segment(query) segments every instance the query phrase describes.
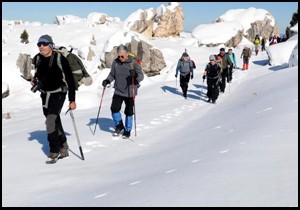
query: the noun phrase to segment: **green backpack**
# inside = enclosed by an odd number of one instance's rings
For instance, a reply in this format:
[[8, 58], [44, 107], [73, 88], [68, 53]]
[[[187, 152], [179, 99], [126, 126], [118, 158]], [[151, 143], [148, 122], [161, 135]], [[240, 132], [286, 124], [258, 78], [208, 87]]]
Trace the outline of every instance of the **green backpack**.
[[[69, 51], [64, 47], [58, 47], [60, 48], [55, 47], [52, 51], [57, 52], [58, 56], [57, 57], [57, 64], [62, 71], [62, 73], [64, 78], [64, 74], [61, 62], [61, 60], [60, 56], [63, 56], [68, 60], [70, 68], [72, 72], [74, 80], [75, 87], [76, 91], [78, 88], [81, 84], [85, 84], [87, 86], [92, 84], [92, 79], [91, 77], [86, 70], [80, 58], [71, 52], [73, 51], [72, 47], [70, 51]], [[36, 69], [40, 63], [40, 54], [37, 54], [33, 59], [33, 63]]]

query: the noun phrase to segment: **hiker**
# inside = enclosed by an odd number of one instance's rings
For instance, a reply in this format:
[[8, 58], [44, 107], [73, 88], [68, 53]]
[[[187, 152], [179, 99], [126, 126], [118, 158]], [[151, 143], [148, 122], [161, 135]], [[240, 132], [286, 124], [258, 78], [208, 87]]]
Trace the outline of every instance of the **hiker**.
[[265, 51], [266, 40], [264, 36], [261, 41], [261, 51]]
[[[46, 118], [46, 124], [47, 136], [49, 144], [50, 152], [48, 157], [52, 159], [61, 158], [69, 156], [68, 151], [68, 146], [67, 141], [60, 117], [60, 113], [68, 91], [69, 105], [69, 109], [73, 110], [76, 109], [75, 96], [75, 88], [73, 76], [67, 59], [62, 56], [59, 57], [57, 52], [53, 51], [54, 44], [50, 35], [44, 35], [39, 38], [37, 45], [39, 49], [39, 53], [33, 59], [33, 64], [35, 64], [36, 72], [31, 82], [32, 86], [32, 91], [36, 92], [38, 89], [41, 93], [41, 97], [43, 106], [43, 113]], [[58, 64], [58, 59], [60, 59], [62, 70]]]
[[177, 78], [178, 74], [179, 71], [180, 73], [180, 85], [182, 89], [183, 96], [186, 100], [187, 99], [187, 95], [188, 85], [190, 79], [193, 79], [193, 63], [190, 58], [188, 54], [185, 52], [184, 52], [179, 60], [177, 65], [175, 77]]
[[208, 99], [207, 102], [210, 102], [215, 103], [218, 97], [219, 93], [219, 89], [218, 84], [220, 81], [220, 76], [221, 68], [220, 64], [216, 61], [215, 55], [210, 55], [209, 57], [209, 61], [210, 61], [206, 66], [205, 70], [203, 74], [203, 82], [207, 76], [207, 95]]
[[[103, 87], [105, 87], [112, 82], [115, 81], [114, 87], [115, 91], [112, 100], [111, 109], [112, 115], [115, 125], [115, 129], [114, 136], [119, 136], [124, 129], [123, 136], [124, 139], [129, 138], [131, 133], [132, 128], [133, 114], [135, 114], [133, 110], [134, 104], [134, 98], [137, 94], [137, 91], [139, 84], [144, 78], [141, 67], [134, 59], [129, 56], [128, 48], [123, 45], [117, 46], [117, 53], [118, 57], [113, 61], [112, 65], [111, 70], [108, 76], [102, 83]], [[125, 127], [123, 123], [122, 117], [120, 112], [123, 102], [125, 102]], [[134, 84], [132, 84], [132, 77], [134, 80]], [[134, 96], [133, 93], [133, 87], [134, 89]]]
[[259, 35], [256, 35], [253, 44], [254, 42], [255, 48], [256, 57], [258, 54], [260, 44], [260, 40]]
[[251, 56], [251, 52], [249, 47], [245, 46], [241, 54], [240, 58], [244, 57], [243, 58], [243, 66], [242, 70], [248, 70], [249, 60], [249, 59]]
[[270, 45], [277, 44], [277, 38], [275, 34], [274, 36], [270, 38]]
[[227, 78], [227, 81], [228, 83], [231, 82], [232, 78], [233, 71], [233, 67], [234, 69], [237, 68], [236, 62], [235, 53], [232, 52], [232, 48], [229, 48], [228, 50], [228, 54], [230, 59], [232, 62], [232, 63], [229, 68], [229, 74]]
[[230, 58], [228, 53], [225, 53], [225, 49], [224, 48], [220, 48], [220, 52], [217, 56], [220, 61], [221, 59], [221, 74], [222, 80], [220, 84], [220, 89], [221, 93], [223, 93], [225, 92], [226, 84], [226, 77], [228, 82], [229, 81], [231, 80], [227, 79], [229, 78], [229, 69], [232, 64], [232, 62]]

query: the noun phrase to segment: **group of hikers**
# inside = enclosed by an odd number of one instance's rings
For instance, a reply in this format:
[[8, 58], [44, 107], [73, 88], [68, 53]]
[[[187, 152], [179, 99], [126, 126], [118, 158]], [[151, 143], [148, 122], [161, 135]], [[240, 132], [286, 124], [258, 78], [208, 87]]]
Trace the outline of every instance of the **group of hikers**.
[[[43, 108], [43, 113], [46, 118], [46, 128], [50, 151], [48, 157], [52, 160], [69, 156], [69, 149], [67, 141], [60, 117], [61, 111], [66, 98], [68, 92], [69, 106], [70, 113], [76, 109], [75, 97], [78, 86], [82, 83], [90, 82], [88, 73], [84, 71], [80, 74], [87, 74], [87, 78], [80, 79], [76, 79], [80, 71], [75, 67], [78, 62], [68, 60], [71, 53], [64, 48], [58, 48], [62, 51], [56, 50], [52, 37], [48, 35], [44, 35], [39, 38], [37, 45], [40, 52], [32, 58], [35, 66], [35, 73], [31, 81], [33, 92], [40, 91]], [[133, 123], [133, 115], [135, 118], [135, 97], [137, 94], [139, 85], [144, 78], [140, 62], [130, 56], [130, 52], [126, 46], [121, 45], [117, 47], [117, 57], [113, 61], [109, 75], [102, 82], [103, 89], [102, 98], [106, 88], [114, 81], [114, 92], [110, 109], [115, 128], [113, 135], [118, 137], [122, 132], [122, 137], [125, 139], [130, 137]], [[237, 67], [235, 55], [230, 48], [227, 53], [222, 47], [218, 55], [210, 55], [208, 63], [203, 74], [203, 82], [207, 78], [207, 92], [208, 102], [216, 103], [219, 93], [219, 89], [223, 93], [225, 92], [226, 84], [232, 81], [233, 68]], [[190, 79], [193, 79], [195, 64], [190, 58], [186, 51], [184, 52], [178, 62], [176, 70], [176, 78], [180, 73], [180, 85], [182, 89], [183, 96], [187, 99], [188, 84]], [[240, 55], [243, 60], [243, 70], [247, 70], [249, 61], [251, 54], [250, 48], [245, 47]], [[120, 113], [123, 102], [125, 103], [124, 122]], [[101, 100], [98, 115], [102, 104], [102, 99]]]
[[[226, 87], [226, 83], [231, 83], [232, 79], [233, 69], [237, 67], [235, 55], [230, 47], [226, 53], [224, 48], [220, 48], [219, 54], [215, 55], [209, 55], [209, 62], [206, 66], [203, 75], [203, 81], [207, 78], [207, 92], [206, 94], [208, 98], [207, 102], [211, 102], [215, 104], [219, 94], [219, 92], [224, 93]], [[187, 99], [187, 93], [189, 80], [193, 78], [195, 65], [193, 65], [193, 62], [189, 56], [185, 51], [179, 60], [177, 65], [175, 77], [177, 78], [180, 72], [180, 86], [182, 90], [183, 97]], [[245, 46], [242, 52], [240, 57], [243, 58], [243, 66], [242, 70], [248, 70], [249, 60], [251, 56], [251, 51], [249, 47]]]

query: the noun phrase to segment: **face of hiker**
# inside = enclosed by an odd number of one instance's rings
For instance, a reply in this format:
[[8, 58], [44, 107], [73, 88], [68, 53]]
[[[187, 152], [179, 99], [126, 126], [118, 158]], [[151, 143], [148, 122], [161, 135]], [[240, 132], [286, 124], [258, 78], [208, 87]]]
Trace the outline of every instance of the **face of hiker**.
[[225, 53], [225, 51], [220, 51], [220, 55], [223, 56]]
[[118, 58], [121, 62], [125, 62], [128, 58], [128, 52], [127, 52], [123, 50], [122, 50], [118, 52]]
[[51, 43], [45, 42], [39, 42], [37, 45], [39, 49], [40, 54], [41, 54], [45, 57], [47, 57], [51, 55], [52, 51], [52, 50], [49, 45]]

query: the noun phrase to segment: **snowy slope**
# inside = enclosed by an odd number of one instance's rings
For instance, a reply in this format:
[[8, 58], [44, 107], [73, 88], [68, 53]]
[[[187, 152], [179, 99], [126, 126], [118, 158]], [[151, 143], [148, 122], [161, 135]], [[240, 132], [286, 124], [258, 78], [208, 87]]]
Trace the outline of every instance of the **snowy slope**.
[[[101, 82], [109, 73], [109, 69], [96, 70], [106, 41], [120, 30], [122, 23], [91, 28], [81, 23], [58, 25], [26, 26], [31, 42], [27, 45], [19, 44], [19, 34], [24, 30], [24, 26], [2, 25], [3, 32], [6, 36], [6, 43], [2, 45], [2, 82], [9, 85], [11, 95], [2, 101], [2, 114], [10, 113], [11, 119], [2, 119], [2, 206], [9, 206], [298, 206], [298, 67], [276, 69], [267, 65], [267, 56], [266, 51], [250, 59], [249, 71], [235, 70], [232, 82], [224, 94], [220, 95], [216, 105], [205, 103], [206, 84], [202, 81], [202, 74], [209, 55], [219, 51], [219, 47], [210, 48], [197, 46], [190, 37], [154, 39], [149, 42], [163, 52], [167, 65], [158, 76], [144, 79], [136, 99], [137, 138], [132, 131], [131, 141], [112, 138], [113, 124], [110, 113], [111, 100], [114, 89], [106, 89], [95, 136], [92, 134], [95, 124], [102, 89]], [[36, 41], [44, 32], [52, 35], [56, 44], [68, 46], [70, 43], [82, 51], [88, 46], [93, 34], [98, 44], [93, 48], [97, 56], [92, 62], [84, 61], [95, 82], [89, 87], [81, 86], [76, 96], [78, 108], [74, 112], [76, 123], [85, 157], [84, 161], [80, 160], [80, 155], [70, 115], [64, 116], [68, 102], [65, 103], [61, 116], [70, 147], [70, 157], [52, 165], [44, 164], [49, 150], [39, 95], [31, 92], [29, 83], [20, 78], [15, 62], [19, 52], [37, 53]], [[187, 101], [182, 98], [179, 85], [174, 76], [177, 62], [185, 48], [196, 64], [195, 77], [190, 83]], [[236, 55], [238, 67], [243, 64], [239, 56], [243, 47], [239, 45], [234, 51]]]

